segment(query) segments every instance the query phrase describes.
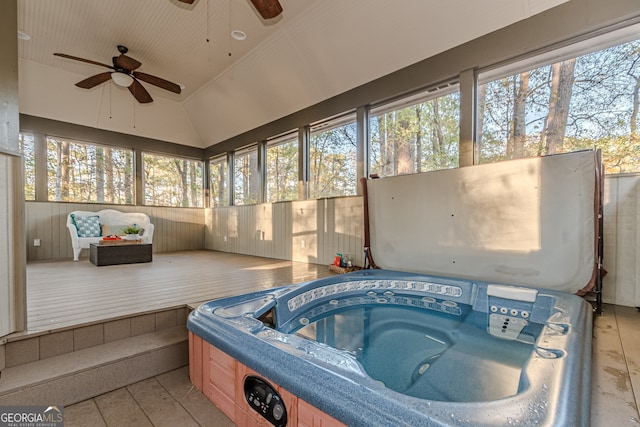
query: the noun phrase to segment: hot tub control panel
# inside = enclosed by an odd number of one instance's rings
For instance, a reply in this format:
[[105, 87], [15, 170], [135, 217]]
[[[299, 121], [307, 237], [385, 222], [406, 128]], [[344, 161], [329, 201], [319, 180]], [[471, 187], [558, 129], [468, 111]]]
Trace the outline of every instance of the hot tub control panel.
[[517, 339], [522, 331], [526, 326], [533, 310], [533, 306], [537, 297], [538, 291], [533, 289], [520, 287], [491, 284], [487, 286], [487, 294], [490, 314], [489, 317], [488, 332], [497, 337], [509, 340], [513, 340]]
[[249, 406], [274, 425], [278, 427], [284, 427], [287, 423], [287, 416], [286, 409], [281, 397], [269, 383], [262, 379], [256, 376], [249, 376], [245, 378], [244, 387], [245, 398]]

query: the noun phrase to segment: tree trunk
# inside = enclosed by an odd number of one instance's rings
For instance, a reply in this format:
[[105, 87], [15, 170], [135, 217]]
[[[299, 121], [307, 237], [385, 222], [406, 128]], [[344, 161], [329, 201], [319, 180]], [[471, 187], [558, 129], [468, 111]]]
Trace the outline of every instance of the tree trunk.
[[190, 178], [189, 176], [191, 195], [191, 206], [196, 207], [201, 207], [201, 198], [198, 194], [198, 187], [196, 170], [197, 166], [196, 162], [189, 162], [190, 168]]
[[133, 153], [128, 152], [125, 154], [124, 177], [124, 188], [125, 204], [133, 204], [133, 168], [132, 161]]
[[422, 133], [423, 135], [422, 126], [422, 112], [420, 104], [415, 106], [416, 124], [416, 159], [416, 172], [422, 172]]
[[56, 201], [68, 201], [69, 197], [69, 159], [70, 149], [68, 141], [58, 141], [56, 145], [58, 150], [58, 163], [56, 173]]
[[187, 161], [185, 160], [176, 159], [175, 164], [181, 180], [182, 194], [182, 199], [180, 204], [183, 208], [189, 206], [188, 196], [189, 198], [188, 181]]
[[435, 142], [437, 145], [437, 151], [434, 151], [435, 158], [436, 162], [435, 163], [438, 168], [440, 168], [445, 164], [444, 159], [445, 151], [445, 147], [444, 134], [442, 128], [442, 123], [440, 118], [439, 103], [437, 98], [432, 101], [433, 105], [433, 118], [434, 130]]
[[95, 172], [96, 180], [96, 199], [98, 203], [105, 203], [105, 155], [103, 147], [96, 147], [96, 168]]
[[478, 85], [477, 94], [477, 117], [476, 140], [476, 152], [474, 157], [480, 160], [480, 154], [482, 150], [483, 134], [484, 117], [486, 98], [486, 84]]
[[380, 156], [379, 160], [380, 164], [380, 168], [379, 172], [380, 176], [385, 176], [387, 161], [387, 113], [380, 115], [378, 122], [379, 126], [380, 142]]
[[526, 138], [526, 124], [525, 120], [526, 102], [529, 86], [529, 71], [520, 74], [518, 87], [514, 92], [514, 105], [512, 133], [508, 141], [507, 150], [507, 157], [510, 159], [521, 158], [525, 156], [524, 149]]
[[633, 93], [633, 104], [632, 113], [630, 119], [630, 142], [634, 146], [638, 139], [637, 128], [637, 124], [639, 108], [640, 100], [640, 78], [635, 77], [630, 74], [630, 76], [634, 78], [635, 82]]
[[105, 168], [105, 183], [106, 191], [105, 198], [108, 202], [113, 203], [120, 203], [122, 202], [119, 197], [116, 197], [116, 194], [114, 180], [114, 173], [113, 150], [110, 148], [104, 148]]
[[549, 111], [546, 122], [546, 136], [545, 154], [553, 154], [561, 152], [566, 128], [574, 80], [575, 58], [568, 60], [552, 64], [551, 90], [549, 102]]
[[397, 151], [397, 175], [413, 173], [415, 171], [414, 162], [415, 158], [414, 147], [411, 141], [407, 141], [405, 136], [411, 134], [410, 129], [411, 124], [409, 120], [401, 120], [399, 123], [402, 135], [398, 138], [396, 143]]

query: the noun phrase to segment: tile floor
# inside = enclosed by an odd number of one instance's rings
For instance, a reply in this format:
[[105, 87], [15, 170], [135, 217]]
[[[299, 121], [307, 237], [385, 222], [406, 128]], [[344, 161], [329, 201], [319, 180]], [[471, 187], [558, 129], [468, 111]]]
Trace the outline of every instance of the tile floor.
[[[184, 367], [65, 408], [65, 427], [86, 426], [197, 426], [233, 426], [230, 420], [190, 384], [188, 376], [188, 368]], [[592, 387], [591, 427], [640, 426], [637, 400], [640, 396], [640, 313], [633, 307], [605, 305], [603, 314], [595, 317], [592, 368]]]
[[224, 427], [235, 426], [230, 420], [190, 383], [188, 367], [184, 367], [131, 385], [64, 408], [65, 427], [128, 427], [132, 426], [141, 427], [178, 427], [204, 426], [209, 427]]

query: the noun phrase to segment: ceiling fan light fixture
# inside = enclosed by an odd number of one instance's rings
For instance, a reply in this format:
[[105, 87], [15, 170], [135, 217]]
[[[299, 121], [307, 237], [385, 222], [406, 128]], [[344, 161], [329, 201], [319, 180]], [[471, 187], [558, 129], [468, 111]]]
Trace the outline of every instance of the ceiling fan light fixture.
[[243, 31], [239, 30], [235, 30], [231, 31], [231, 37], [235, 39], [235, 40], [242, 41], [246, 40], [247, 36]]
[[114, 82], [115, 83], [119, 86], [124, 87], [128, 87], [132, 85], [133, 83], [133, 78], [127, 74], [120, 72], [111, 72], [111, 77]]

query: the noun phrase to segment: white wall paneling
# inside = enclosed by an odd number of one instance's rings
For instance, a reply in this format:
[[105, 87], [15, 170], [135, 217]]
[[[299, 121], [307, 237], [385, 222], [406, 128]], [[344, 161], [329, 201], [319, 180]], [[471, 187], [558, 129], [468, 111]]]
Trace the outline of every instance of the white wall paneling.
[[[155, 227], [153, 242], [153, 252], [164, 252], [203, 249], [205, 245], [204, 209], [198, 208], [180, 208], [137, 206], [44, 202], [26, 202], [27, 239], [27, 257], [28, 261], [59, 259], [69, 259], [73, 256], [69, 234], [66, 225], [66, 218], [69, 213], [76, 210], [97, 211], [104, 209], [113, 209], [125, 212], [143, 212], [150, 216], [151, 220]], [[33, 243], [34, 239], [40, 239], [41, 247], [35, 247]], [[87, 257], [87, 251], [83, 251], [83, 256]]]

